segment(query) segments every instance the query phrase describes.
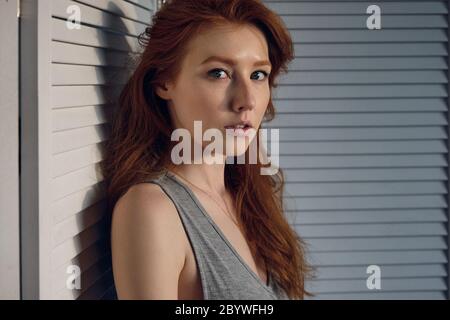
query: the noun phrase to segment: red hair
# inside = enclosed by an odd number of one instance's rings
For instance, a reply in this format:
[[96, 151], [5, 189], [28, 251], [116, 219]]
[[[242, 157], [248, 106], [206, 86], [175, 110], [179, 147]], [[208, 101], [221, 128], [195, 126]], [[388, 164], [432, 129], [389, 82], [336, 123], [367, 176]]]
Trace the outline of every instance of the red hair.
[[[185, 48], [193, 36], [208, 26], [230, 23], [235, 24], [250, 24], [257, 27], [264, 35], [267, 40], [272, 71], [269, 77], [270, 90], [278, 86], [274, 81], [281, 72], [287, 72], [287, 65], [294, 57], [294, 50], [291, 37], [280, 17], [269, 9], [260, 0], [173, 0], [165, 4], [154, 16], [151, 24], [139, 37], [139, 42], [144, 48], [135, 70], [120, 95], [118, 109], [113, 120], [111, 134], [106, 146], [105, 158], [101, 165], [106, 184], [110, 210], [118, 200], [132, 185], [156, 176], [173, 165], [169, 157], [174, 143], [170, 139], [173, 128], [166, 106], [166, 101], [158, 97], [154, 90], [156, 86], [176, 77], [180, 69], [180, 63], [185, 54]], [[305, 243], [285, 219], [283, 202], [284, 178], [281, 167], [276, 175], [260, 175], [260, 169], [265, 166], [261, 163], [251, 164], [236, 164], [236, 157], [233, 164], [225, 164], [225, 185], [232, 195], [237, 209], [238, 219], [241, 224], [254, 257], [261, 257], [273, 279], [280, 288], [284, 290], [291, 299], [303, 299], [305, 295], [312, 296], [305, 288], [305, 281], [315, 270], [306, 262]], [[265, 114], [264, 121], [271, 121], [276, 114], [271, 98]], [[248, 160], [248, 149], [245, 156]]]

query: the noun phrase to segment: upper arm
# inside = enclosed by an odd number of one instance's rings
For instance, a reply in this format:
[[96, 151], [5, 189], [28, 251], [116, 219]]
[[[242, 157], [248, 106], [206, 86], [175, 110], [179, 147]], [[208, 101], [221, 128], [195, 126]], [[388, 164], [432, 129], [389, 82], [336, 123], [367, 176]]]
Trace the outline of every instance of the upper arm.
[[119, 299], [178, 299], [178, 279], [185, 262], [186, 252], [183, 240], [183, 229], [175, 207], [158, 185], [147, 183], [134, 185], [119, 199], [114, 208], [111, 229], [111, 247], [114, 279], [117, 293]]

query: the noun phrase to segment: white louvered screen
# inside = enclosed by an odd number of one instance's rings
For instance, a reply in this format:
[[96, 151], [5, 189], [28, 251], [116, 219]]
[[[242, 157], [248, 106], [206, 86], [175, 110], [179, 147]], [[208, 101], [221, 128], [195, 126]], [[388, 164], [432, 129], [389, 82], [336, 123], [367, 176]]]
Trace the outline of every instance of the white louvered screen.
[[[447, 110], [448, 102], [448, 10], [446, 1], [292, 1], [264, 1], [268, 6], [280, 14], [288, 27], [295, 42], [296, 58], [277, 90], [275, 104], [278, 115], [266, 128], [280, 128], [280, 164], [287, 176], [286, 199], [296, 230], [310, 245], [310, 259], [318, 269], [318, 279], [308, 283], [308, 287], [317, 295], [316, 299], [429, 299], [445, 299], [448, 291], [448, 208], [447, 204], [448, 132]], [[381, 8], [382, 30], [367, 30], [366, 25], [366, 8], [374, 3]], [[377, 264], [381, 269], [381, 290], [369, 290], [366, 285], [366, 267]]]
[[[35, 238], [24, 235], [30, 245], [39, 246], [39, 282], [24, 289], [24, 297], [47, 299], [98, 299], [114, 297], [114, 292], [109, 241], [106, 235], [104, 187], [98, 165], [102, 158], [102, 147], [109, 134], [107, 125], [111, 112], [111, 97], [117, 97], [121, 87], [125, 82], [128, 70], [132, 62], [129, 53], [141, 51], [137, 37], [151, 21], [156, 2], [152, 0], [81, 0], [77, 1], [63, 0], [40, 0], [34, 4], [30, 2], [24, 4], [25, 29], [27, 19], [32, 20], [33, 16], [28, 9], [37, 9], [37, 50], [41, 56], [48, 56], [47, 60], [38, 62], [38, 95], [45, 96], [37, 102], [39, 125], [39, 147], [33, 151], [40, 153], [38, 169], [42, 174], [38, 177], [39, 224], [40, 228]], [[81, 290], [70, 290], [65, 286], [69, 275], [66, 271], [69, 265], [78, 265], [81, 269]], [[74, 5], [79, 7], [81, 15], [81, 29], [67, 29], [66, 19], [73, 14], [66, 8]], [[38, 271], [29, 270], [30, 266], [24, 266], [25, 274], [30, 275]], [[31, 216], [37, 212], [25, 211], [25, 218]], [[25, 254], [25, 263], [32, 258]], [[40, 81], [47, 78], [49, 86]]]

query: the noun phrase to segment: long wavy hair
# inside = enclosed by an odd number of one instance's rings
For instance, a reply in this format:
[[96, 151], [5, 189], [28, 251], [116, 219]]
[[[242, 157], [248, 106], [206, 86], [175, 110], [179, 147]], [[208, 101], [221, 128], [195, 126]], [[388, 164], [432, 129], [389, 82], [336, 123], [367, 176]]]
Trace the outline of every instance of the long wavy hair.
[[[208, 26], [230, 23], [235, 24], [250, 24], [257, 27], [264, 35], [268, 44], [270, 61], [273, 67], [269, 77], [270, 91], [278, 85], [274, 81], [280, 73], [287, 72], [287, 65], [294, 57], [294, 49], [291, 37], [281, 18], [269, 9], [259, 0], [174, 0], [166, 2], [154, 16], [151, 23], [138, 38], [143, 50], [136, 63], [135, 69], [120, 94], [118, 106], [112, 121], [110, 137], [106, 144], [105, 155], [100, 167], [105, 181], [110, 213], [119, 198], [133, 185], [157, 176], [172, 166], [170, 155], [174, 143], [170, 139], [173, 126], [165, 101], [156, 95], [155, 90], [156, 86], [176, 77], [188, 43], [193, 36]], [[273, 280], [292, 299], [302, 299], [313, 294], [305, 289], [305, 280], [313, 275], [314, 269], [306, 260], [306, 244], [290, 225], [284, 215], [283, 193], [284, 189], [284, 177], [281, 167], [276, 175], [260, 175], [260, 169], [266, 166], [257, 159], [257, 164], [237, 164], [236, 158], [233, 164], [225, 164], [225, 186], [230, 192], [235, 202], [238, 218], [254, 258], [260, 256]], [[271, 97], [263, 121], [271, 121], [276, 115]], [[248, 149], [246, 155], [248, 160]]]

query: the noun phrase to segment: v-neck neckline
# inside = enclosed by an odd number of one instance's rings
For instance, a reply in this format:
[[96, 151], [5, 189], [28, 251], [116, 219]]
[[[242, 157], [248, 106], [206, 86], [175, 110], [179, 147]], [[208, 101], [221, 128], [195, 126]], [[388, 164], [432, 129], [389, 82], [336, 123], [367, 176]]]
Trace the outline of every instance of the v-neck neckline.
[[247, 263], [241, 256], [227, 238], [220, 228], [214, 221], [204, 207], [192, 190], [173, 173], [169, 171], [166, 171], [166, 175], [174, 180], [184, 188], [190, 196], [202, 213], [213, 227], [226, 244], [230, 249], [236, 257], [247, 270], [252, 277], [265, 289], [272, 294], [274, 294], [272, 286], [272, 280], [270, 274], [266, 267], [267, 284], [263, 282], [263, 281], [256, 272], [251, 269]]

